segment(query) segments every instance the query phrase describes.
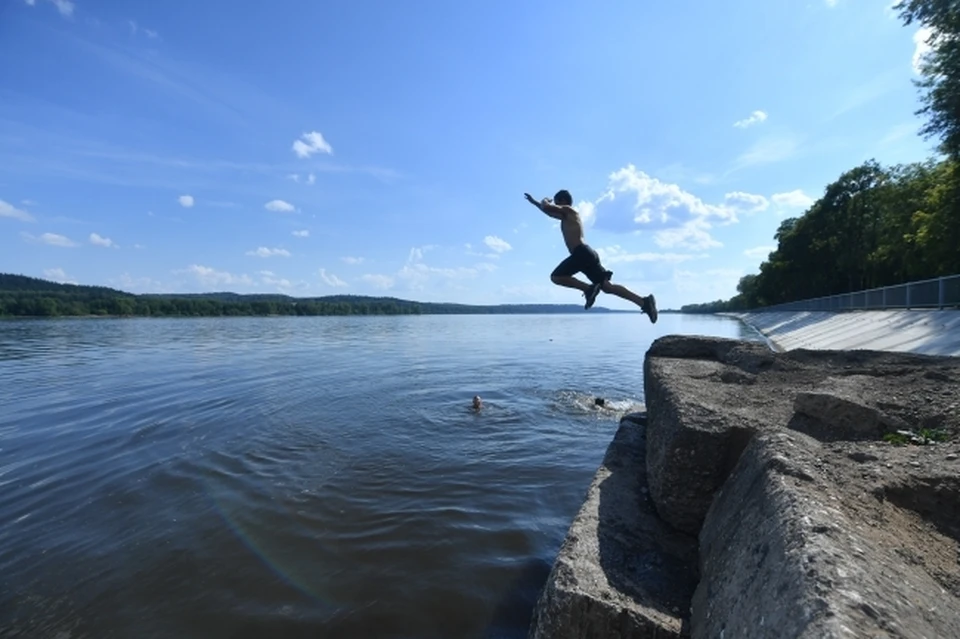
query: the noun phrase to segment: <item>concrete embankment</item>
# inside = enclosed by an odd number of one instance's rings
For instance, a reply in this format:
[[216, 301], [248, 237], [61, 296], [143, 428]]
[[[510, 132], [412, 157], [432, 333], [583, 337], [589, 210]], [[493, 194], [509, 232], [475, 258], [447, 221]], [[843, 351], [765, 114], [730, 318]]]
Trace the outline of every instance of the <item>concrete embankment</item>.
[[625, 416], [570, 528], [540, 598], [529, 635], [535, 639], [602, 637], [711, 639], [884, 637], [889, 638], [960, 637], [960, 460], [960, 359], [878, 351], [773, 351], [760, 344], [728, 339], [669, 336], [654, 341], [643, 361], [647, 413]]
[[727, 314], [740, 319], [766, 336], [778, 350], [788, 351], [796, 349], [839, 350], [869, 349], [935, 355], [960, 356], [960, 310], [878, 310], [873, 311], [817, 312], [756, 312]]

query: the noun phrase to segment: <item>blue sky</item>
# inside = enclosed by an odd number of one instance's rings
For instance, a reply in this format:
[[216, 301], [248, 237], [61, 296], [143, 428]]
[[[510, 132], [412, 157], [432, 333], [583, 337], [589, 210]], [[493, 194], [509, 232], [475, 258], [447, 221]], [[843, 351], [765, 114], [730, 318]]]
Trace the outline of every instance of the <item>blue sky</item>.
[[[757, 270], [783, 218], [801, 213], [840, 173], [872, 157], [885, 164], [923, 160], [933, 147], [918, 136], [915, 26], [905, 27], [890, 10], [890, 0], [761, 0], [642, 2], [398, 2], [388, 1], [239, 3], [223, 1], [4, 0], [0, 13], [0, 271], [143, 292], [282, 292], [301, 296], [346, 293], [468, 303], [581, 302], [580, 293], [550, 284], [549, 273], [567, 254], [555, 222], [524, 201], [524, 191], [541, 198], [566, 187], [588, 222], [586, 235], [618, 282], [642, 294], [654, 291], [662, 308], [732, 296], [740, 276]], [[597, 305], [633, 309], [631, 303], [606, 295]]]

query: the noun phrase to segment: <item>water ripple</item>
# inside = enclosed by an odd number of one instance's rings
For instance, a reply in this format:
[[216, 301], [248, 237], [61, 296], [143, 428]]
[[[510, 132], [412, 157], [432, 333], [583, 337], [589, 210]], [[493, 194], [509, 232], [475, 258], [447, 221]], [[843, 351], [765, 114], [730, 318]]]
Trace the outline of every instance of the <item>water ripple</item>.
[[[583, 315], [553, 316], [14, 321], [0, 323], [0, 542], [0, 636], [127, 637], [524, 637], [537, 593], [621, 415], [643, 404], [641, 356], [650, 340], [667, 331], [742, 336], [734, 322], [663, 315], [655, 330], [640, 316]], [[468, 404], [475, 393], [484, 397], [485, 409], [476, 414]], [[594, 396], [607, 397], [609, 409], [593, 406]]]

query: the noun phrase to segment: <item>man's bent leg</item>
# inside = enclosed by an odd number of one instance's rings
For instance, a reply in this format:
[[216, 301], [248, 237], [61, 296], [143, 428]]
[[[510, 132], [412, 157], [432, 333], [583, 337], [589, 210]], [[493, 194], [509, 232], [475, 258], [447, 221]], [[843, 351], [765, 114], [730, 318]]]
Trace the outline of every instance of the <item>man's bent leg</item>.
[[576, 289], [582, 291], [589, 290], [590, 286], [575, 277], [560, 275], [551, 275], [551, 281], [555, 284], [562, 286]]
[[602, 290], [607, 293], [612, 294], [632, 302], [639, 306], [649, 316], [651, 321], [655, 323], [657, 321], [658, 313], [653, 295], [646, 297], [639, 296], [622, 285], [612, 283], [608, 281], [603, 284]]

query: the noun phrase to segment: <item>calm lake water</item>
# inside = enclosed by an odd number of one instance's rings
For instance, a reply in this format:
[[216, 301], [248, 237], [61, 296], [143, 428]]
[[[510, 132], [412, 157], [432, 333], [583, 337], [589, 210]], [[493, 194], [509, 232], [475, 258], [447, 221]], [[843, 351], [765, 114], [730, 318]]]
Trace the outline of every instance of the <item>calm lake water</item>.
[[[640, 314], [576, 315], [76, 320], [0, 321], [0, 637], [58, 638], [439, 637], [524, 637], [539, 589], [623, 413], [638, 409], [643, 401], [642, 356], [653, 339], [668, 332], [760, 339], [752, 330], [726, 318], [662, 315], [655, 326]], [[486, 406], [478, 415], [469, 408], [474, 393], [483, 396]], [[596, 395], [613, 404], [608, 410], [593, 407]]]

